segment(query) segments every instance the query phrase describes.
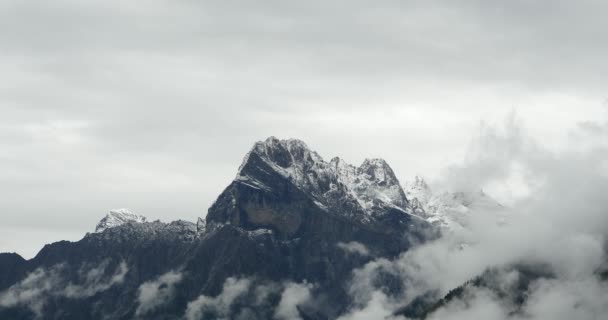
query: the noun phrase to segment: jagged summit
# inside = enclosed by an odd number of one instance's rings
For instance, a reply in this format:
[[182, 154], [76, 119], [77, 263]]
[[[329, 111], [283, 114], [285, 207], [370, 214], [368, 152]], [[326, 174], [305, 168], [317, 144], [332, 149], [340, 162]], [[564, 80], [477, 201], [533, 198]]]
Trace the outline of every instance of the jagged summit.
[[337, 157], [327, 162], [301, 140], [293, 139], [280, 140], [275, 137], [270, 137], [264, 141], [257, 142], [245, 157], [235, 180], [261, 188], [270, 189], [272, 187], [262, 182], [264, 173], [259, 171], [259, 160], [267, 165], [275, 172], [288, 179], [301, 190], [312, 196], [321, 207], [329, 209], [343, 209], [371, 215], [386, 207], [391, 207], [406, 211], [408, 202], [399, 182], [390, 166], [382, 159], [365, 159], [359, 167], [354, 166]]
[[408, 200], [412, 201], [413, 199], [417, 199], [421, 203], [427, 203], [433, 194], [432, 190], [424, 178], [420, 175], [416, 175], [412, 181], [406, 181], [404, 184], [404, 190]]
[[116, 209], [112, 210], [98, 223], [96, 227], [95, 232], [102, 232], [107, 229], [111, 228], [130, 222], [135, 222], [139, 223], [146, 222], [146, 217], [132, 212], [127, 209], [124, 208], [120, 209]]
[[271, 136], [265, 140], [256, 142], [251, 150], [245, 157], [242, 164], [239, 168], [238, 176], [249, 161], [252, 154], [255, 154], [268, 162], [284, 169], [288, 169], [295, 163], [309, 163], [318, 161], [322, 161], [321, 157], [315, 152], [309, 149], [307, 145], [303, 141], [296, 139], [292, 139], [280, 140], [273, 136]]
[[[44, 289], [33, 298], [40, 300], [31, 311], [32, 300], [27, 296], [22, 303], [0, 307], [0, 319], [172, 319], [222, 317], [227, 319], [248, 318], [272, 319], [287, 294], [287, 284], [303, 284], [312, 297], [320, 297], [330, 303], [291, 303], [293, 310], [288, 319], [337, 319], [353, 305], [350, 291], [353, 273], [375, 259], [392, 260], [417, 245], [439, 236], [436, 228], [425, 220], [407, 212], [407, 200], [392, 169], [382, 159], [367, 159], [359, 166], [353, 166], [339, 158], [326, 161], [300, 141], [270, 138], [255, 145], [245, 158], [236, 178], [228, 184], [209, 209], [206, 216], [195, 223], [180, 220], [169, 223], [151, 221], [126, 209], [113, 210], [98, 223], [96, 231], [75, 242], [63, 241], [45, 246], [34, 259], [27, 261], [13, 255], [0, 254], [0, 291], [18, 289], [17, 295], [39, 286]], [[224, 306], [219, 310], [206, 308], [206, 301], [221, 302], [231, 290], [230, 282], [246, 280], [248, 284]], [[156, 295], [153, 299], [141, 299], [148, 290]], [[385, 285], [390, 286], [395, 278], [390, 274]], [[352, 254], [352, 246], [362, 254]], [[41, 318], [31, 313], [40, 312]]]

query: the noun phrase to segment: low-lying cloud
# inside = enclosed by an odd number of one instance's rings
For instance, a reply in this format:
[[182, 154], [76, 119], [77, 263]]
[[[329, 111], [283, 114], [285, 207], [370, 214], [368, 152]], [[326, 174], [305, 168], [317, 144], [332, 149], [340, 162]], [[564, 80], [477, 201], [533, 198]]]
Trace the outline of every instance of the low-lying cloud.
[[79, 272], [80, 278], [84, 280], [84, 282], [79, 284], [69, 283], [63, 292], [66, 297], [71, 298], [89, 297], [94, 295], [99, 292], [104, 291], [116, 284], [119, 284], [123, 282], [128, 269], [126, 262], [121, 261], [116, 268], [113, 274], [108, 278], [104, 276], [109, 264], [109, 260], [106, 260], [98, 266], [88, 270], [88, 266], [82, 266]]
[[299, 307], [311, 301], [313, 285], [305, 282], [301, 283], [286, 282], [282, 283], [264, 281], [260, 282], [254, 279], [229, 277], [224, 283], [221, 293], [216, 296], [201, 295], [188, 304], [184, 317], [188, 320], [195, 320], [207, 318], [214, 319], [263, 319], [292, 320], [301, 319]]
[[[370, 316], [389, 316], [398, 308], [425, 294], [440, 298], [450, 290], [480, 275], [489, 268], [513, 265], [519, 263], [545, 266], [555, 274], [554, 278], [534, 280], [526, 292], [527, 300], [514, 313], [513, 306], [486, 288], [468, 285], [463, 296], [448, 303], [430, 315], [428, 319], [599, 319], [608, 312], [606, 307], [607, 285], [598, 278], [597, 271], [606, 263], [605, 246], [608, 230], [608, 199], [604, 196], [608, 186], [607, 148], [600, 144], [550, 151], [532, 138], [514, 117], [509, 118], [504, 128], [484, 128], [463, 164], [450, 167], [439, 184], [449, 190], [473, 190], [481, 188], [497, 191], [519, 188], [523, 189], [501, 213], [506, 221], [497, 224], [495, 212], [472, 212], [466, 229], [448, 233], [442, 238], [405, 253], [395, 260], [380, 259], [372, 262], [354, 272], [350, 290], [355, 302], [343, 319], [363, 319]], [[403, 289], [392, 293], [374, 280], [388, 273], [400, 281]], [[500, 277], [500, 286], [508, 286], [508, 277]], [[603, 134], [606, 130], [594, 130], [598, 134]]]
[[77, 273], [77, 282], [72, 282], [68, 277], [68, 272], [66, 264], [60, 264], [47, 268], [39, 268], [30, 273], [22, 280], [0, 293], [0, 307], [6, 307], [25, 306], [32, 310], [36, 316], [41, 316], [48, 300], [55, 297], [63, 297], [75, 299], [80, 299], [90, 297], [98, 293], [106, 290], [115, 285], [122, 283], [128, 271], [128, 267], [124, 261], [121, 261], [110, 275], [106, 275], [110, 264], [110, 260], [105, 260], [96, 267], [87, 264], [83, 264]]
[[154, 280], [145, 282], [139, 286], [137, 299], [138, 303], [138, 306], [136, 310], [136, 316], [141, 316], [169, 302], [174, 297], [175, 291], [175, 285], [181, 281], [183, 277], [182, 273], [174, 271], [170, 271], [160, 276]]
[[363, 256], [367, 256], [370, 254], [369, 251], [366, 246], [359, 242], [353, 241], [347, 243], [341, 242], [340, 242], [336, 245], [341, 249], [348, 253], [353, 254], [357, 254]]
[[307, 283], [288, 283], [283, 290], [279, 304], [276, 309], [274, 315], [276, 319], [283, 320], [292, 320], [301, 319], [297, 306], [307, 302], [311, 299], [311, 293], [312, 285]]
[[249, 279], [239, 279], [230, 277], [225, 281], [222, 292], [218, 296], [214, 297], [203, 295], [199, 296], [197, 299], [189, 303], [188, 304], [185, 316], [189, 320], [201, 319], [206, 312], [213, 312], [218, 319], [227, 319], [229, 315], [231, 307], [235, 299], [247, 292], [250, 286], [251, 282]]

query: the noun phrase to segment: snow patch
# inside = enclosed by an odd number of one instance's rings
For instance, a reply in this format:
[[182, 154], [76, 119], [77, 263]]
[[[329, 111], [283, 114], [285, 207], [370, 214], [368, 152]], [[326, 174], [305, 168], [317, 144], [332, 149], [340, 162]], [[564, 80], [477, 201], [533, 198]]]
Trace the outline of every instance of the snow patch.
[[462, 230], [468, 226], [472, 214], [483, 214], [488, 212], [500, 214], [496, 218], [498, 224], [504, 224], [506, 217], [502, 213], [504, 207], [499, 203], [481, 190], [476, 192], [447, 192], [435, 193], [421, 176], [416, 176], [413, 180], [405, 183], [405, 192], [410, 202], [410, 210], [415, 214], [438, 226], [447, 231], [451, 231]]
[[255, 188], [262, 189], [268, 188], [244, 172], [245, 165], [250, 159], [253, 153], [259, 156], [272, 170], [291, 181], [301, 190], [313, 196], [316, 205], [326, 211], [345, 204], [355, 207], [348, 211], [359, 212], [368, 217], [359, 217], [363, 220], [367, 220], [376, 213], [387, 207], [395, 207], [407, 213], [408, 204], [406, 196], [390, 166], [382, 159], [367, 159], [358, 167], [349, 164], [337, 157], [327, 162], [315, 152], [309, 149], [305, 143], [296, 139], [279, 140], [273, 136], [263, 141], [257, 142], [252, 149], [246, 156], [235, 180]]
[[129, 222], [142, 223], [147, 221], [145, 216], [134, 213], [127, 209], [123, 208], [121, 209], [115, 209], [110, 211], [97, 225], [95, 231], [97, 233], [102, 232], [107, 229], [115, 227]]

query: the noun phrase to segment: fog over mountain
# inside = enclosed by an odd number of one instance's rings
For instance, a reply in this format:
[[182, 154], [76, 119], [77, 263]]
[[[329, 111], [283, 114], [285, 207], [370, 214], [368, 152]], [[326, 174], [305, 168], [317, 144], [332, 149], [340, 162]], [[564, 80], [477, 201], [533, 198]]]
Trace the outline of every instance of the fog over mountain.
[[[390, 315], [403, 305], [404, 300], [412, 301], [422, 294], [438, 292], [443, 296], [458, 286], [482, 274], [490, 268], [498, 268], [489, 288], [484, 285], [465, 285], [463, 293], [446, 303], [429, 315], [427, 319], [601, 319], [606, 313], [606, 235], [608, 226], [607, 203], [603, 194], [608, 182], [604, 158], [607, 151], [605, 142], [557, 153], [551, 152], [530, 137], [515, 119], [509, 119], [504, 128], [487, 128], [474, 147], [474, 152], [464, 163], [446, 169], [443, 183], [454, 188], [476, 188], [479, 184], [504, 183], [515, 180], [526, 187], [527, 195], [508, 207], [491, 210], [487, 207], [472, 214], [466, 229], [456, 229], [439, 240], [421, 246], [404, 254], [398, 259], [377, 261], [356, 272], [354, 293], [363, 299], [362, 306], [344, 319], [367, 319], [379, 314]], [[410, 291], [396, 299], [373, 285], [371, 280], [384, 270], [401, 275]], [[514, 303], [508, 296], [517, 290], [518, 282], [529, 275], [518, 266], [530, 266], [548, 275], [533, 280], [524, 291], [524, 302]], [[602, 122], [582, 124], [572, 135], [582, 139], [599, 138], [596, 133], [608, 127]]]
[[608, 175], [607, 20], [608, 3], [593, 1], [352, 1], [263, 2], [232, 1], [152, 0], [141, 4], [115, 0], [7, 1], [0, 3], [0, 257], [0, 319], [604, 319], [608, 313], [607, 200]]
[[[145, 217], [125, 209], [113, 210], [79, 242], [62, 242], [48, 245], [33, 259], [27, 261], [15, 254], [0, 254], [0, 267], [4, 271], [0, 289], [0, 316], [17, 319], [96, 318], [210, 319], [214, 318], [281, 319], [467, 319], [478, 316], [487, 319], [600, 319], [606, 312], [608, 263], [605, 244], [608, 225], [603, 192], [608, 180], [604, 159], [608, 150], [602, 143], [557, 153], [545, 149], [520, 126], [514, 114], [499, 128], [485, 128], [472, 145], [468, 158], [448, 168], [434, 184], [435, 191], [419, 175], [402, 188], [389, 165], [383, 159], [366, 159], [360, 167], [351, 165], [336, 157], [328, 162], [300, 140], [270, 138], [256, 143], [244, 159], [234, 180], [215, 201], [206, 217], [194, 223], [180, 220], [171, 223], [147, 222]], [[527, 192], [508, 206], [502, 205], [476, 185], [509, 184], [513, 179]], [[592, 135], [608, 126], [600, 122], [583, 124], [572, 136]]]

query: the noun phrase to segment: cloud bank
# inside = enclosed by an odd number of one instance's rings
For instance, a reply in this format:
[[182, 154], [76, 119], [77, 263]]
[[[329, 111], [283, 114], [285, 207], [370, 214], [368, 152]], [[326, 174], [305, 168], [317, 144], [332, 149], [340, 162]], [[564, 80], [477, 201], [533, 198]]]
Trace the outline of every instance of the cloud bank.
[[[377, 260], [354, 272], [351, 290], [355, 303], [344, 319], [361, 319], [371, 315], [388, 316], [421, 295], [430, 295], [438, 299], [453, 289], [495, 267], [502, 268], [519, 264], [533, 265], [553, 272], [555, 277], [534, 279], [525, 293], [528, 299], [514, 313], [514, 306], [493, 291], [480, 286], [466, 286], [465, 294], [443, 306], [430, 315], [428, 319], [600, 319], [606, 314], [606, 298], [608, 288], [597, 273], [606, 265], [606, 236], [608, 232], [608, 199], [604, 194], [608, 187], [607, 147], [603, 144], [576, 145], [559, 151], [551, 151], [530, 136], [520, 124], [516, 116], [511, 116], [502, 128], [483, 127], [463, 163], [449, 167], [440, 182], [446, 189], [479, 188], [498, 190], [502, 188], [523, 188], [501, 214], [506, 220], [499, 223], [494, 212], [474, 212], [466, 229], [448, 233], [442, 238], [405, 253], [395, 260]], [[507, 268], [504, 274], [494, 279], [497, 287], [509, 287], [512, 280], [525, 275], [516, 269]], [[401, 289], [393, 291], [378, 285], [376, 279], [387, 274], [393, 275], [401, 284]], [[596, 141], [608, 138], [603, 130], [573, 132], [576, 137], [593, 134]], [[606, 124], [599, 122], [593, 126], [604, 128]]]

